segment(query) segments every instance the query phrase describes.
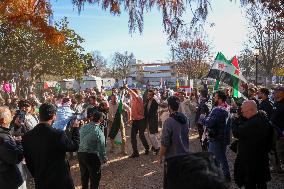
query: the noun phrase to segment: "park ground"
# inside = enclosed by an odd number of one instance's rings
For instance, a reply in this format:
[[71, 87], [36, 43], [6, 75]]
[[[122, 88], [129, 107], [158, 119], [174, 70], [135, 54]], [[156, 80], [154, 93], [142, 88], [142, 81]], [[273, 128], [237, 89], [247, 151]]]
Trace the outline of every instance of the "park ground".
[[[158, 157], [152, 154], [148, 155], [143, 155], [143, 147], [137, 135], [138, 142], [138, 146], [141, 154], [139, 158], [130, 159], [126, 156], [120, 155], [120, 149], [118, 145], [116, 152], [112, 154], [108, 153], [109, 163], [102, 167], [102, 177], [100, 183], [100, 189], [162, 189], [163, 184], [163, 166], [158, 163]], [[75, 183], [76, 189], [81, 189], [80, 174], [79, 163], [74, 159], [71, 163], [71, 170], [73, 178]], [[278, 175], [272, 174], [272, 180], [273, 181], [269, 182], [268, 189], [284, 189], [284, 175]], [[201, 150], [199, 142], [197, 133], [191, 130], [190, 135], [190, 152], [197, 152]], [[235, 157], [235, 153], [228, 149], [228, 156], [231, 172], [233, 169], [233, 165]], [[128, 127], [126, 128], [127, 136], [127, 151], [130, 155], [132, 151], [130, 141], [130, 128]], [[234, 189], [239, 188], [232, 182], [230, 188]]]

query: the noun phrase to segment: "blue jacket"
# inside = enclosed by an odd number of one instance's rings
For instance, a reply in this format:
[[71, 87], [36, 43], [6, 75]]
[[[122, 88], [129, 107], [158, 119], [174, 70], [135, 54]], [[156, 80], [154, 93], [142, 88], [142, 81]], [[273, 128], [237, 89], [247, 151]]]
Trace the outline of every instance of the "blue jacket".
[[209, 141], [220, 141], [225, 143], [223, 144], [229, 144], [230, 142], [230, 136], [231, 122], [229, 110], [224, 107], [219, 106], [214, 108], [213, 108], [211, 112], [208, 116], [204, 121], [204, 125], [207, 129], [209, 137]]
[[56, 113], [56, 119], [53, 125], [51, 126], [54, 128], [61, 130], [66, 130], [66, 127], [71, 120], [75, 112], [72, 110], [71, 109], [69, 105], [61, 105], [63, 106], [59, 107]]

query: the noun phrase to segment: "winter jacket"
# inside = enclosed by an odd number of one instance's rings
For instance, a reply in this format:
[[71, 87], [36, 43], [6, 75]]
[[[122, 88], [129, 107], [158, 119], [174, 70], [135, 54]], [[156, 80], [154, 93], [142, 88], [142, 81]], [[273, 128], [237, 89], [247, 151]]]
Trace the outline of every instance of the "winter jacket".
[[240, 123], [233, 121], [232, 128], [234, 137], [238, 139], [237, 156], [235, 161], [234, 170], [234, 175], [236, 184], [240, 187], [248, 182], [253, 183], [257, 183], [266, 182], [270, 180], [269, 160], [268, 153], [270, 150], [270, 145], [272, 138], [272, 127], [268, 124], [268, 120], [261, 115], [257, 114], [246, 121]]
[[165, 155], [165, 159], [167, 160], [174, 157], [188, 154], [189, 152], [189, 136], [188, 138], [189, 132], [189, 126], [188, 121], [186, 117], [183, 113], [179, 112], [177, 112], [169, 115], [171, 116], [164, 122], [161, 139], [161, 145], [162, 145], [167, 148]]
[[202, 101], [198, 104], [195, 120], [196, 122], [200, 122], [200, 115], [202, 114], [206, 116], [209, 114], [209, 109], [206, 103], [206, 102], [205, 98], [204, 100], [200, 100]]
[[267, 99], [266, 99], [262, 101], [261, 102], [259, 105], [259, 110], [262, 110], [266, 112], [268, 118], [270, 119], [273, 108], [273, 104], [269, 99], [268, 97]]
[[26, 163], [29, 170], [31, 174], [35, 179], [35, 188], [40, 189], [75, 189], [72, 179], [70, 171], [69, 163], [65, 158], [67, 152], [74, 152], [78, 150], [79, 146], [79, 128], [72, 128], [70, 136], [69, 138], [62, 130], [58, 130], [53, 128], [45, 123], [39, 123], [35, 128], [26, 133], [23, 137], [22, 141]]
[[[144, 112], [145, 118], [147, 122], [149, 129], [150, 134], [153, 134], [158, 133], [158, 109], [159, 105], [155, 99], [154, 100], [153, 98], [151, 103], [149, 100], [147, 100], [144, 108]], [[149, 104], [150, 103], [152, 104]]]
[[0, 126], [0, 188], [3, 189], [15, 189], [19, 187], [23, 182], [23, 178], [22, 180], [21, 174], [17, 166], [18, 162], [19, 164], [23, 158], [23, 152], [22, 147], [20, 143], [16, 143], [15, 141], [10, 134], [8, 129], [5, 128]]
[[278, 102], [275, 102], [273, 108], [271, 115], [271, 118], [270, 118], [273, 124], [277, 126], [283, 133], [284, 129], [284, 115], [283, 117], [284, 113], [284, 99]]
[[209, 141], [217, 141], [224, 142], [224, 144], [228, 145], [230, 142], [230, 122], [231, 122], [230, 118], [230, 114], [228, 108], [223, 106], [218, 106], [214, 108], [213, 108], [211, 112], [207, 118], [205, 119], [203, 123], [207, 130], [208, 131]]
[[106, 160], [106, 154], [105, 141], [105, 137], [103, 131], [100, 127], [100, 125], [93, 122], [88, 123], [90, 124], [83, 125], [81, 129], [80, 130], [80, 141], [79, 148], [78, 152], [83, 152], [87, 153], [96, 154], [100, 159], [102, 161]]

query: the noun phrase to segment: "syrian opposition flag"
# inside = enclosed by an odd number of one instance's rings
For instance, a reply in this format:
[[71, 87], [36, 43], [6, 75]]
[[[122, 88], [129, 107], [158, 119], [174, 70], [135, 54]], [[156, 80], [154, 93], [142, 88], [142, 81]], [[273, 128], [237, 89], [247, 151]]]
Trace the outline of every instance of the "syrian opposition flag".
[[122, 100], [124, 99], [120, 99], [117, 111], [116, 112], [109, 134], [108, 137], [112, 139], [116, 139], [115, 138], [119, 131], [121, 127], [121, 124], [123, 124], [122, 115], [123, 105]]
[[216, 57], [213, 65], [207, 77], [212, 78], [225, 83], [233, 87], [234, 91], [234, 97], [238, 92], [244, 92], [244, 87], [247, 82], [245, 78], [242, 75], [239, 68], [238, 62], [236, 57], [234, 57], [231, 61], [227, 60], [223, 54], [219, 52]]
[[[231, 61], [231, 64], [237, 69], [239, 70], [239, 64], [237, 59], [235, 55]], [[239, 86], [235, 86], [237, 87], [233, 88], [234, 92], [233, 90], [233, 97], [238, 97], [239, 95], [238, 96], [239, 90]]]
[[[235, 55], [230, 61], [231, 64], [235, 66], [235, 68], [239, 69], [239, 66], [238, 61]], [[239, 93], [238, 86], [235, 88], [233, 88], [233, 97], [238, 97], [239, 95]], [[215, 91], [219, 90], [220, 82], [220, 80], [216, 80], [214, 88], [214, 92]]]

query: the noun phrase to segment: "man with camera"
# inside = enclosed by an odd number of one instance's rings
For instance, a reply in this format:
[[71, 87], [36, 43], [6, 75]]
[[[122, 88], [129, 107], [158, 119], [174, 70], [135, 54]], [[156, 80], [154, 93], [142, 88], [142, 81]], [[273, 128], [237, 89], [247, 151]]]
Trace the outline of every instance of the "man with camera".
[[232, 128], [234, 137], [238, 139], [237, 148], [237, 155], [234, 166], [234, 175], [236, 184], [240, 187], [245, 186], [246, 189], [256, 188], [261, 189], [267, 189], [267, 182], [271, 179], [270, 175], [269, 164], [269, 158], [268, 154], [271, 149], [272, 133], [272, 128], [267, 118], [265, 113], [261, 111], [257, 112], [257, 105], [254, 100], [247, 100], [242, 104], [241, 109], [241, 114], [233, 120]]

